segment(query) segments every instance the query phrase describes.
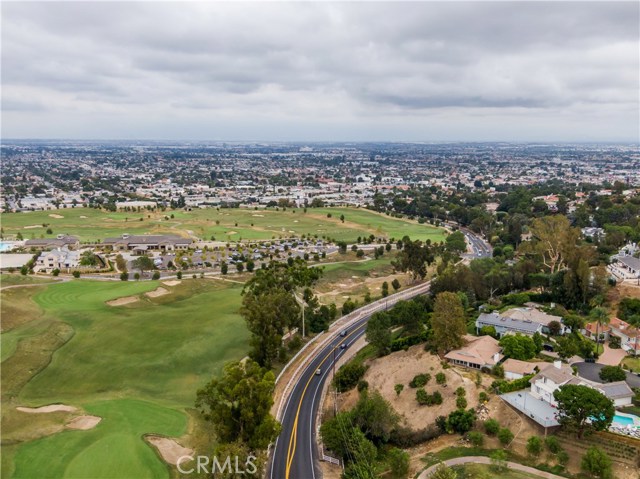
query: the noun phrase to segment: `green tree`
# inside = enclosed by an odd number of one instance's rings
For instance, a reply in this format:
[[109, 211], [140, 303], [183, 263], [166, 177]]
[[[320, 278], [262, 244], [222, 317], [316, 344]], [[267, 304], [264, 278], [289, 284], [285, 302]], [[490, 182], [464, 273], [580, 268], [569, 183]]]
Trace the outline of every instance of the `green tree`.
[[241, 262], [237, 262], [236, 265], [236, 269], [238, 273], [242, 273], [244, 270], [244, 264]]
[[222, 262], [220, 266], [222, 275], [226, 275], [228, 272], [228, 265], [226, 262]]
[[400, 289], [401, 285], [398, 279], [396, 278], [392, 281], [391, 286], [393, 287], [394, 291], [398, 291]]
[[500, 426], [498, 421], [494, 419], [489, 419], [484, 422], [484, 426], [485, 430], [488, 434], [492, 436], [496, 435], [499, 431], [500, 430]]
[[461, 231], [456, 231], [448, 236], [445, 241], [446, 249], [457, 255], [466, 252], [467, 246], [465, 236]]
[[155, 280], [159, 280], [160, 278], [160, 273], [159, 271], [155, 271], [153, 274], [152, 279]]
[[388, 454], [388, 461], [392, 476], [398, 478], [406, 478], [409, 471], [409, 464], [410, 458], [409, 454], [401, 449], [397, 448], [392, 448]]
[[433, 333], [433, 342], [440, 352], [447, 352], [453, 349], [461, 347], [464, 343], [463, 337], [466, 333], [466, 323], [464, 310], [460, 298], [456, 293], [448, 292], [442, 292], [437, 295], [434, 304], [434, 310], [431, 322]]
[[578, 438], [582, 438], [585, 433], [589, 433], [594, 430], [601, 431], [608, 429], [613, 419], [615, 411], [612, 401], [600, 392], [590, 387], [579, 385], [565, 385], [554, 391], [554, 397], [558, 404], [558, 421], [562, 426], [577, 431]]
[[624, 370], [619, 366], [604, 366], [599, 372], [599, 378], [606, 382], [624, 381], [626, 378], [626, 374]]
[[467, 434], [467, 438], [471, 443], [474, 447], [480, 447], [483, 445], [484, 441], [484, 437], [482, 433], [477, 431], [472, 431]]
[[466, 411], [461, 409], [458, 409], [449, 414], [447, 421], [447, 426], [451, 431], [463, 434], [471, 430], [474, 424], [476, 417], [475, 412], [472, 408]]
[[390, 404], [377, 392], [369, 393], [365, 391], [361, 395], [352, 412], [352, 423], [362, 431], [367, 438], [377, 443], [384, 443], [388, 442], [392, 433], [397, 427], [399, 423], [399, 417]]
[[381, 290], [382, 297], [387, 297], [389, 294], [389, 286], [388, 282], [384, 281], [382, 285]]
[[358, 382], [364, 375], [367, 368], [359, 362], [351, 361], [342, 366], [337, 372], [333, 380], [335, 386], [338, 392], [345, 392], [356, 386]]
[[390, 329], [390, 324], [389, 315], [385, 312], [377, 312], [372, 316], [367, 325], [366, 332], [366, 340], [375, 347], [378, 355], [382, 356], [389, 353], [392, 339]]
[[255, 268], [255, 264], [253, 260], [249, 259], [246, 264], [246, 269], [249, 273], [253, 272], [254, 268]]
[[397, 396], [399, 396], [403, 390], [404, 389], [404, 385], [402, 384], [396, 384], [394, 387], [394, 391], [395, 391]]
[[426, 267], [435, 261], [435, 257], [431, 249], [430, 245], [424, 244], [419, 240], [410, 241], [407, 237], [402, 250], [397, 254], [396, 258], [392, 263], [394, 267], [397, 271], [408, 272], [412, 274], [414, 281], [419, 277], [423, 280], [426, 275]]
[[607, 454], [596, 446], [593, 446], [588, 448], [583, 458], [581, 464], [581, 468], [591, 476], [595, 478], [606, 479], [612, 478], [612, 462]]
[[498, 472], [505, 472], [508, 468], [507, 458], [507, 454], [503, 449], [498, 449], [491, 453], [490, 458], [491, 464], [493, 469], [494, 469]]
[[127, 262], [121, 254], [118, 254], [115, 259], [116, 260], [116, 264], [118, 271], [123, 272], [127, 271]]
[[503, 354], [508, 357], [519, 360], [527, 360], [536, 356], [536, 345], [534, 341], [530, 336], [518, 334], [514, 335], [507, 335], [502, 338], [499, 343], [503, 350]]
[[225, 364], [222, 377], [213, 379], [203, 388], [198, 391], [196, 404], [206, 419], [214, 425], [216, 436], [223, 442], [243, 441], [252, 449], [264, 450], [276, 438], [280, 431], [280, 425], [270, 413], [273, 402], [273, 394], [275, 387], [275, 377], [273, 373], [261, 367], [254, 361], [247, 359], [242, 361]]
[[136, 258], [132, 263], [132, 267], [139, 270], [141, 275], [144, 275], [144, 272], [151, 270], [155, 268], [153, 261], [150, 257], [144, 255]]
[[129, 278], [129, 274], [125, 271], [123, 271], [120, 275], [120, 280], [123, 281], [127, 281]]

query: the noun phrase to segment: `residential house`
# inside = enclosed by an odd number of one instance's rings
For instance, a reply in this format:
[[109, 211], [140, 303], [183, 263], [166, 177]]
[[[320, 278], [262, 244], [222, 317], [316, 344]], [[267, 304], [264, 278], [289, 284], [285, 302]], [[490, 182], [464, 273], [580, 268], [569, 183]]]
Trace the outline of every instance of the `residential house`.
[[497, 340], [490, 336], [483, 336], [479, 337], [471, 336], [464, 336], [468, 343], [461, 348], [449, 352], [444, 356], [448, 361], [456, 365], [474, 369], [491, 368], [500, 362], [504, 356], [500, 353], [501, 349]]
[[615, 317], [610, 320], [609, 327], [610, 331], [609, 335], [618, 337], [620, 340], [621, 346], [623, 350], [627, 351], [628, 354], [637, 355], [640, 353], [640, 331], [626, 322], [616, 317]]
[[550, 363], [540, 362], [530, 362], [509, 358], [502, 363], [503, 371], [504, 369], [505, 379], [512, 380], [519, 379], [527, 375], [534, 374], [547, 367]]
[[501, 337], [508, 333], [511, 334], [519, 333], [529, 335], [534, 335], [536, 332], [541, 333], [543, 332], [543, 325], [535, 322], [530, 319], [520, 319], [516, 317], [510, 318], [494, 312], [490, 313], [484, 313], [480, 314], [475, 323], [478, 334], [483, 326], [493, 326], [495, 329], [498, 336]]
[[501, 316], [511, 319], [518, 319], [526, 322], [529, 321], [542, 325], [542, 333], [549, 334], [549, 324], [554, 321], [560, 324], [560, 334], [563, 335], [570, 332], [570, 329], [562, 324], [562, 317], [548, 314], [534, 307], [519, 307], [510, 309], [501, 313]]

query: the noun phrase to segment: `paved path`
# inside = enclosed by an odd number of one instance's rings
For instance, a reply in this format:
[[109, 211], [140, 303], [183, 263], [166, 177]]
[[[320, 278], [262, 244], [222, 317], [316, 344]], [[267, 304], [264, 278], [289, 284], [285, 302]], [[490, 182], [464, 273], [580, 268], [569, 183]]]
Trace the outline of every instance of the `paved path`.
[[[516, 463], [511, 462], [507, 462], [507, 464], [510, 469], [524, 472], [531, 474], [537, 477], [549, 479], [567, 479], [560, 476], [547, 472], [541, 471], [537, 469]], [[454, 458], [449, 460], [443, 461], [446, 465], [451, 466], [460, 465], [468, 463], [491, 464], [491, 460], [487, 457], [481, 456], [470, 456], [466, 457]], [[434, 465], [423, 471], [418, 477], [418, 479], [426, 479], [434, 472], [438, 465]]]

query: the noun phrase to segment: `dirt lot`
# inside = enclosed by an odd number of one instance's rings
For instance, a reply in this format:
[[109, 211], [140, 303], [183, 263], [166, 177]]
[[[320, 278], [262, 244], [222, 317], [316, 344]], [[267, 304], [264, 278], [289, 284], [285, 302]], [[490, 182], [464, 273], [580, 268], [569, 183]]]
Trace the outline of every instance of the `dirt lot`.
[[[369, 368], [364, 378], [369, 384], [370, 389], [378, 391], [387, 400], [401, 416], [404, 423], [412, 429], [422, 429], [426, 426], [434, 423], [437, 416], [446, 415], [456, 409], [456, 399], [455, 390], [461, 386], [465, 388], [468, 407], [475, 407], [478, 403], [478, 395], [480, 391], [468, 374], [464, 374], [453, 368], [443, 369], [440, 358], [425, 351], [423, 345], [416, 345], [405, 351], [398, 351], [382, 358], [375, 359], [369, 362]], [[416, 374], [427, 373], [433, 377], [424, 388], [430, 395], [439, 390], [444, 400], [442, 405], [430, 406], [419, 405], [416, 399], [416, 390], [408, 386]], [[351, 408], [358, 399], [358, 392], [354, 390], [342, 395], [341, 408]], [[442, 371], [447, 379], [446, 385], [436, 385], [435, 375]], [[395, 384], [404, 384], [404, 389], [398, 397], [394, 389]]]

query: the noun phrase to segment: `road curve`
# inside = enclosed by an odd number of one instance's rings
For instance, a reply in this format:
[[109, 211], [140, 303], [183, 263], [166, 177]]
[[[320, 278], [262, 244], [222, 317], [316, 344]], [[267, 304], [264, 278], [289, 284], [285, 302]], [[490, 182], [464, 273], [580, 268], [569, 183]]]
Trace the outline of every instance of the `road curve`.
[[[288, 398], [282, 398], [286, 402], [281, 416], [282, 430], [274, 445], [266, 475], [267, 479], [314, 479], [322, 477], [317, 461], [318, 453], [316, 446], [316, 418], [324, 383], [335, 363], [346, 350], [339, 348], [344, 342], [348, 348], [365, 333], [367, 322], [375, 312], [385, 310], [399, 301], [409, 299], [429, 291], [430, 283], [424, 283], [370, 304], [358, 310], [360, 317], [349, 325], [345, 337], [340, 336], [337, 330], [329, 341], [312, 354], [289, 394]], [[491, 247], [471, 231], [464, 230], [473, 250], [473, 257], [484, 257], [491, 256]]]

